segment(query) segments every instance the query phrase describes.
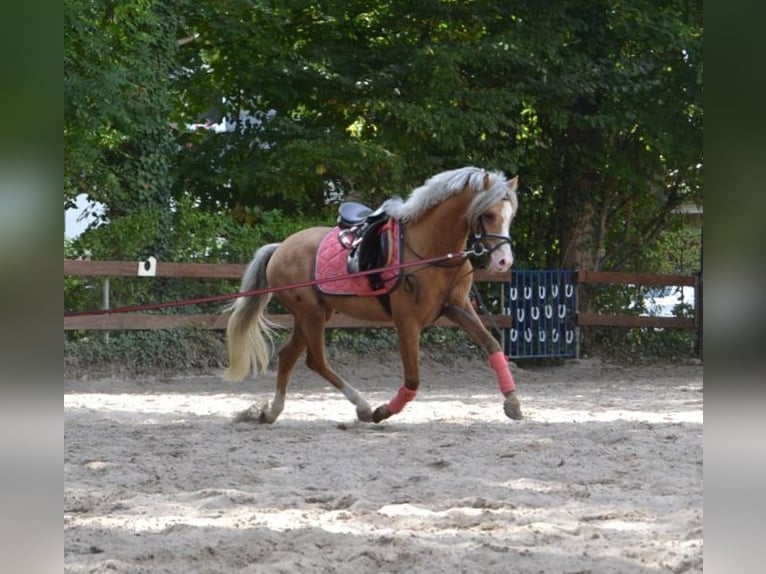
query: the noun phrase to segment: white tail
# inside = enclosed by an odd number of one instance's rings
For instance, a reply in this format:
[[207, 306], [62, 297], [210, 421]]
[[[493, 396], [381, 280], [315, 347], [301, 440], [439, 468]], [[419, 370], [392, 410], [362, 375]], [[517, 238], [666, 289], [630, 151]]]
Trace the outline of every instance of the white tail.
[[[241, 381], [252, 372], [256, 374], [266, 371], [271, 357], [270, 334], [277, 325], [265, 319], [264, 312], [272, 294], [268, 293], [259, 295], [236, 298], [234, 302], [225, 308], [224, 312], [231, 312], [227, 325], [226, 335], [229, 365], [222, 377], [229, 381]], [[279, 244], [274, 243], [263, 246], [256, 251], [242, 278], [240, 293], [267, 288], [266, 271], [267, 264]]]

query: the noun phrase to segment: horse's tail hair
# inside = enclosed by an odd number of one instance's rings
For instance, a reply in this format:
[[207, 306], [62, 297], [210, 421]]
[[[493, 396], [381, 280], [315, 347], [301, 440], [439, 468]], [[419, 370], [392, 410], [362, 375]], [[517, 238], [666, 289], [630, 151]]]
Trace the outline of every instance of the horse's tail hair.
[[[222, 311], [230, 314], [227, 324], [226, 335], [229, 364], [223, 375], [224, 379], [230, 381], [241, 381], [252, 372], [256, 374], [266, 371], [271, 356], [271, 333], [277, 325], [265, 318], [264, 312], [271, 297], [270, 293], [237, 298]], [[268, 263], [279, 244], [273, 243], [261, 247], [255, 253], [243, 276], [239, 292], [245, 292], [267, 288], [266, 270]]]

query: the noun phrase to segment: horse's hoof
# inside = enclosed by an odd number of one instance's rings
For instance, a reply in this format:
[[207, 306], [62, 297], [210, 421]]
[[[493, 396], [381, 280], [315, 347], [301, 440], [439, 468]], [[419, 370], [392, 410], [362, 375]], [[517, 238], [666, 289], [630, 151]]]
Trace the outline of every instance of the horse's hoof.
[[234, 417], [234, 422], [241, 423], [239, 422], [246, 423], [259, 422], [260, 417], [263, 413], [256, 410], [255, 406], [251, 406], [246, 409], [238, 413]]
[[259, 409], [254, 405], [235, 415], [234, 422], [239, 423], [247, 423], [272, 424], [275, 420], [275, 418], [269, 417], [266, 413], [264, 409]]
[[373, 422], [373, 414], [370, 408], [368, 407], [366, 408], [357, 408], [357, 416], [358, 420], [362, 422], [367, 423]]
[[261, 424], [271, 424], [273, 423], [275, 419], [271, 417], [268, 416], [265, 411], [261, 411], [261, 412], [258, 418], [258, 423]]
[[505, 414], [510, 418], [514, 420], [521, 420], [523, 417], [521, 410], [519, 399], [512, 393], [507, 396], [503, 406]]
[[375, 410], [372, 414], [372, 422], [379, 423], [391, 416], [391, 414], [387, 408], [385, 404], [375, 409]]

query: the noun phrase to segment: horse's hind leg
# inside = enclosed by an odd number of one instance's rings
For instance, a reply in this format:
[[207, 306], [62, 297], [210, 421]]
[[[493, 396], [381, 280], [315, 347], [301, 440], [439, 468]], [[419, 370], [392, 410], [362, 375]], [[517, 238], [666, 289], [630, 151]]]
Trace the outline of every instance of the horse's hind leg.
[[372, 410], [368, 403], [362, 398], [357, 390], [332, 370], [326, 358], [325, 347], [325, 324], [331, 315], [333, 310], [328, 309], [322, 317], [302, 315], [301, 325], [306, 335], [306, 342], [308, 346], [306, 364], [309, 368], [320, 375], [341, 392], [351, 403], [355, 405], [358, 419], [363, 422], [372, 422]]
[[420, 384], [419, 371], [420, 334], [422, 330], [422, 326], [405, 314], [395, 319], [404, 374], [404, 383], [398, 391], [396, 396], [386, 404], [377, 407], [373, 413], [373, 421], [378, 423], [402, 411], [405, 405], [415, 399]]
[[260, 423], [274, 423], [283, 410], [288, 383], [293, 369], [298, 359], [306, 348], [306, 338], [297, 326], [278, 354], [277, 380], [275, 394], [271, 403], [263, 406], [258, 414], [250, 408], [238, 417], [239, 421], [256, 420]]

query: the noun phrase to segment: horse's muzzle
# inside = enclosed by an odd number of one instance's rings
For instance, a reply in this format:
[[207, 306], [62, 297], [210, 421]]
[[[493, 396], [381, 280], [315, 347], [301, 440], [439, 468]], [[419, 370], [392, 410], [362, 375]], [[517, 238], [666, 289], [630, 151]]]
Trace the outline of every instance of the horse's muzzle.
[[489, 266], [491, 271], [500, 273], [507, 272], [513, 264], [514, 258], [510, 245], [507, 243], [503, 243], [491, 252], [490, 257], [490, 264]]

